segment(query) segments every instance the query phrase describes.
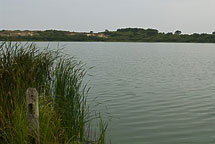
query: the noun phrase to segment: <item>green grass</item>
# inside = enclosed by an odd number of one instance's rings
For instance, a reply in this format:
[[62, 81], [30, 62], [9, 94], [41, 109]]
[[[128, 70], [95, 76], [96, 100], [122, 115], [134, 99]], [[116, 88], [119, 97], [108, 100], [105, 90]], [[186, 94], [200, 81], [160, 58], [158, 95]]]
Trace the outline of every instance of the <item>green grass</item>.
[[[51, 51], [47, 49], [42, 50], [37, 48], [35, 44], [31, 43], [25, 43], [27, 44], [20, 43], [2, 42], [0, 45], [0, 121], [0, 139], [1, 143], [8, 143], [12, 144], [21, 143], [28, 143], [28, 123], [26, 118], [25, 95], [26, 90], [31, 87], [36, 88], [39, 94], [39, 110], [40, 114], [39, 118], [40, 124], [40, 142], [45, 144], [69, 143], [73, 144], [78, 143], [83, 144], [89, 141], [94, 141], [94, 143], [105, 144], [105, 135], [107, 128], [107, 123], [101, 120], [91, 116], [90, 110], [87, 104], [87, 96], [88, 90], [87, 85], [82, 82], [86, 73], [85, 65], [77, 61], [72, 58], [62, 54], [60, 51]], [[90, 127], [92, 121], [96, 121], [99, 122], [99, 127], [100, 131], [95, 139], [93, 135], [92, 135]]]

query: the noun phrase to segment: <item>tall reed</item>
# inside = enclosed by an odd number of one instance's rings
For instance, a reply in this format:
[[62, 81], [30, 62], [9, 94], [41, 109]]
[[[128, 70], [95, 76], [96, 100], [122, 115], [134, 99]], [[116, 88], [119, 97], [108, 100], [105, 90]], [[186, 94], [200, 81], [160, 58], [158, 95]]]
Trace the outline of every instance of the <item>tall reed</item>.
[[[32, 87], [36, 88], [38, 90], [40, 97], [40, 135], [41, 143], [72, 143], [76, 142], [81, 143], [87, 143], [90, 139], [89, 130], [88, 128], [90, 124], [90, 111], [87, 105], [87, 94], [88, 90], [86, 85], [83, 83], [83, 79], [86, 73], [86, 71], [83, 64], [67, 56], [63, 55], [58, 51], [51, 51], [47, 49], [42, 50], [37, 48], [35, 44], [29, 43], [24, 44], [20, 43], [2, 42], [0, 45], [0, 117], [0, 141], [4, 143], [28, 143], [28, 136], [27, 131], [28, 125], [25, 114], [26, 113], [25, 106], [25, 92], [27, 88]], [[104, 137], [106, 128], [101, 125], [103, 130], [100, 137]], [[96, 139], [92, 141], [100, 142], [100, 139]], [[105, 141], [101, 142], [105, 144]]]

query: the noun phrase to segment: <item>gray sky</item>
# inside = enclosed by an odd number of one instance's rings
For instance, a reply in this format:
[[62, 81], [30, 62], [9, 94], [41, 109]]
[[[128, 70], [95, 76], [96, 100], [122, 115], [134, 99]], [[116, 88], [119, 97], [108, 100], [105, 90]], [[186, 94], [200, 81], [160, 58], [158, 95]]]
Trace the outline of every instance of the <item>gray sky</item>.
[[9, 29], [13, 30], [16, 29], [25, 30], [23, 29], [35, 30], [56, 29], [74, 31], [104, 31], [105, 29], [112, 30], [116, 30], [117, 28], [130, 27], [155, 28], [162, 32], [173, 32], [178, 29], [186, 33], [192, 33], [196, 32], [201, 33], [210, 33], [215, 31], [215, 0], [0, 0], [0, 29]]

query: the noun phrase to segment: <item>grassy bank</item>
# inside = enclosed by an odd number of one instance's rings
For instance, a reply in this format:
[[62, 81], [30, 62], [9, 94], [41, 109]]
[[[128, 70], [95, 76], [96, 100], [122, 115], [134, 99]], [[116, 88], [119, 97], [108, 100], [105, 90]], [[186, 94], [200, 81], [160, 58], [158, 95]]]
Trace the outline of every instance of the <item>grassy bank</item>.
[[[40, 114], [39, 118], [40, 124], [40, 142], [45, 144], [64, 143], [73, 144], [96, 143], [101, 144], [105, 143], [105, 134], [107, 127], [107, 123], [102, 120], [99, 115], [92, 115], [90, 109], [87, 104], [87, 96], [88, 90], [87, 85], [83, 83], [83, 79], [86, 73], [85, 65], [69, 57], [64, 55], [59, 51], [51, 51], [47, 49], [41, 50], [37, 48], [35, 44], [29, 43], [25, 44], [19, 43], [2, 42], [0, 45], [0, 139], [1, 143], [17, 144], [18, 143], [29, 143], [29, 138], [28, 129], [29, 125], [27, 121], [26, 114], [25, 93], [27, 89], [31, 87], [36, 88], [39, 94], [39, 110]], [[98, 123], [100, 131], [96, 135], [91, 127], [91, 122]]]

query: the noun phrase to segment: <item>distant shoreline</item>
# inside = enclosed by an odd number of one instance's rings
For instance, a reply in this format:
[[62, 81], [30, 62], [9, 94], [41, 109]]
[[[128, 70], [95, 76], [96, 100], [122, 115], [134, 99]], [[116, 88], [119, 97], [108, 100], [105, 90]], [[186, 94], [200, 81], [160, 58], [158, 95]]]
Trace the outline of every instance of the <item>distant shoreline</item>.
[[30, 42], [35, 43], [33, 42], [48, 43], [46, 42], [51, 43], [61, 43], [59, 42], [68, 43], [141, 43], [139, 44], [144, 43], [159, 44], [159, 43], [162, 44], [215, 44], [215, 42], [147, 42], [131, 41], [32, 41], [22, 40], [16, 41], [18, 40], [0, 40], [0, 42], [10, 41], [13, 42]]
[[54, 30], [36, 31], [32, 31], [26, 30], [22, 31], [18, 30], [10, 31], [12, 30], [4, 30], [0, 31], [0, 41], [22, 41], [43, 42], [138, 42], [143, 43], [141, 42], [152, 43], [215, 43], [215, 31], [211, 34], [205, 34], [207, 33], [200, 34], [196, 33], [192, 34], [184, 34], [180, 31], [178, 30], [173, 33], [172, 32], [166, 33], [162, 33], [155, 29], [130, 28], [125, 28], [123, 29], [119, 29], [116, 31], [110, 31], [106, 30], [103, 32], [94, 33], [93, 31], [89, 32], [76, 32], [64, 31]]

